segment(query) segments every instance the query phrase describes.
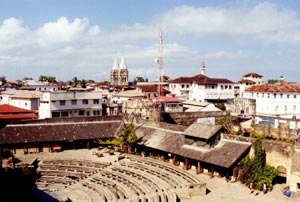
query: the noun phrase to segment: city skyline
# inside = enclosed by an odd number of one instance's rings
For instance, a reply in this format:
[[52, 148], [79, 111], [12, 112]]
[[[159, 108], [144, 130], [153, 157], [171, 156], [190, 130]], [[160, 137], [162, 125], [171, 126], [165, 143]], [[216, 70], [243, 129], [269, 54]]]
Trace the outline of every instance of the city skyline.
[[168, 1], [146, 1], [128, 0], [120, 1], [114, 0], [110, 1], [82, 0], [75, 1], [67, 0], [63, 1], [53, 0], [38, 1], [34, 0], [14, 1], [2, 0], [0, 4], [0, 75], [6, 76], [7, 80], [13, 80], [29, 77], [36, 79], [41, 75], [54, 76], [59, 80], [69, 80], [76, 76], [80, 79], [91, 79], [97, 81], [110, 80], [110, 73], [115, 57], [120, 61], [122, 56], [126, 59], [130, 82], [137, 76], [146, 76], [150, 81], [157, 79], [158, 69], [155, 59], [158, 55], [159, 29], [163, 29], [163, 36], [164, 74], [172, 78], [183, 76], [191, 76], [200, 73], [201, 62], [205, 61], [206, 67], [206, 74], [210, 77], [228, 78], [233, 81], [239, 81], [244, 74], [251, 72], [255, 72], [264, 76], [264, 80], [273, 79], [279, 79], [282, 75], [286, 80], [299, 82], [298, 76], [300, 60], [300, 33], [299, 0], [275, 1], [230, 1], [220, 0], [212, 1], [180, 0]]

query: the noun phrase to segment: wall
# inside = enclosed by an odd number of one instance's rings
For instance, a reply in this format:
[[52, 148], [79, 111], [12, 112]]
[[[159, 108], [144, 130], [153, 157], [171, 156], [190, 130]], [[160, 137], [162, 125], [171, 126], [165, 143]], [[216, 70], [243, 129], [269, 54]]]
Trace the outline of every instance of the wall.
[[180, 125], [188, 126], [197, 121], [198, 118], [213, 117], [223, 117], [229, 114], [225, 111], [215, 111], [213, 112], [188, 112], [168, 113], [164, 113], [163, 116], [164, 121], [171, 123], [182, 124]]
[[261, 134], [268, 135], [274, 139], [283, 140], [293, 141], [298, 138], [300, 125], [300, 119], [288, 119], [276, 117], [258, 116], [256, 116], [253, 121], [252, 126], [253, 124], [253, 129], [257, 132], [255, 133]]
[[[263, 140], [262, 144], [264, 149], [266, 152], [266, 163], [277, 168], [280, 166], [285, 168], [286, 170], [286, 184], [291, 187], [289, 188], [293, 191], [296, 191], [296, 187], [298, 181], [299, 183], [300, 181], [299, 175], [294, 175], [298, 172], [296, 172], [292, 170], [294, 163], [295, 165], [294, 158], [297, 162], [299, 158], [295, 158], [295, 150], [294, 145], [290, 143], [286, 143], [277, 141]], [[256, 139], [254, 138], [243, 137], [235, 135], [223, 134], [222, 133], [222, 138], [241, 141], [252, 142], [253, 144], [251, 150], [250, 155], [253, 155], [254, 151], [254, 144]]]

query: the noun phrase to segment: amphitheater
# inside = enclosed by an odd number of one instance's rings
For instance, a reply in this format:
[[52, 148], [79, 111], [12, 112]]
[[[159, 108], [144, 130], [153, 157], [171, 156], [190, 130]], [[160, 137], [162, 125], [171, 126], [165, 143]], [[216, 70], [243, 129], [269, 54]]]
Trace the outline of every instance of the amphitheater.
[[[174, 166], [170, 163], [157, 159], [141, 156], [116, 153], [112, 155], [104, 152], [102, 157], [97, 156], [97, 150], [75, 150], [49, 154], [38, 154], [38, 170], [40, 177], [36, 183], [37, 187], [41, 190], [59, 201], [81, 201], [112, 201], [165, 202], [188, 201], [206, 193], [206, 184], [200, 181], [197, 176], [179, 167]], [[35, 155], [26, 155], [25, 158], [31, 158]]]

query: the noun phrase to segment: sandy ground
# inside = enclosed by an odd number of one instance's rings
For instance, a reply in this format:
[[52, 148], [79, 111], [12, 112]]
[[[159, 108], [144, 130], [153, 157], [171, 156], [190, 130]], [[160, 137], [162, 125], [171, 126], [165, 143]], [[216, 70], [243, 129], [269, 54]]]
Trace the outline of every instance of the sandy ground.
[[[223, 178], [215, 177], [211, 179], [207, 174], [201, 174], [197, 175], [201, 180], [207, 184], [207, 188], [210, 192], [206, 195], [197, 197], [187, 201], [193, 202], [197, 202], [201, 201], [206, 202], [233, 202], [237, 201], [250, 202], [283, 202], [287, 201], [296, 202], [300, 202], [300, 197], [294, 195], [290, 197], [283, 195], [282, 190], [286, 185], [282, 184], [275, 185], [272, 191], [265, 194], [259, 191], [255, 191], [251, 193], [251, 190], [239, 182], [229, 183]], [[66, 158], [83, 159], [87, 159], [97, 161], [102, 161], [111, 162], [117, 160], [117, 155], [112, 156], [108, 154], [100, 158], [93, 154], [93, 150], [82, 149], [80, 150], [70, 150], [62, 152], [56, 153], [46, 153], [32, 154], [17, 156], [18, 158], [26, 160], [36, 157], [40, 160], [51, 158]]]

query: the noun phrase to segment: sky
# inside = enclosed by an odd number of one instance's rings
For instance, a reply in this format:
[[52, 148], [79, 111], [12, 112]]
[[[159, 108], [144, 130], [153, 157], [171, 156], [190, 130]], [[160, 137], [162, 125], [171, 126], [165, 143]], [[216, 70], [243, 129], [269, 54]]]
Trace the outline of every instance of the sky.
[[6, 77], [10, 81], [30, 77], [38, 79], [40, 75], [55, 76], [58, 81], [69, 81], [75, 76], [79, 79], [89, 79], [97, 81], [109, 81], [114, 58], [120, 61], [124, 56], [128, 69], [130, 82], [137, 76], [143, 76], [152, 81], [156, 79], [158, 74], [158, 66], [154, 59], [158, 57], [159, 31], [163, 29], [163, 73], [173, 79], [182, 76], [192, 76], [200, 73], [201, 64], [205, 62], [207, 76], [215, 78], [226, 78], [235, 82], [240, 80], [245, 73], [254, 72], [263, 75], [265, 82], [270, 79], [278, 79], [282, 76], [288, 81], [300, 82], [300, 0], [272, 0], [268, 1], [246, 0], [75, 0], [0, 0], [0, 74]]

